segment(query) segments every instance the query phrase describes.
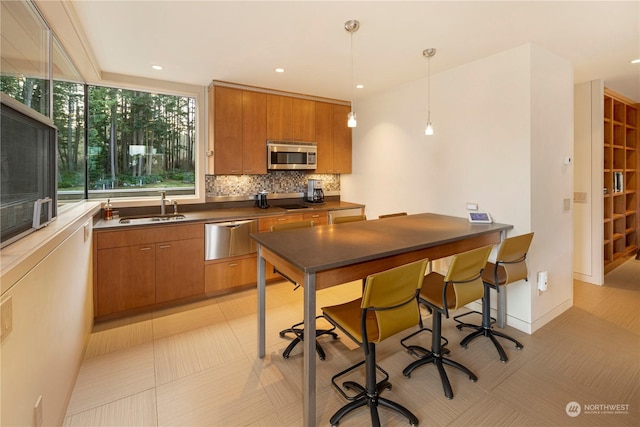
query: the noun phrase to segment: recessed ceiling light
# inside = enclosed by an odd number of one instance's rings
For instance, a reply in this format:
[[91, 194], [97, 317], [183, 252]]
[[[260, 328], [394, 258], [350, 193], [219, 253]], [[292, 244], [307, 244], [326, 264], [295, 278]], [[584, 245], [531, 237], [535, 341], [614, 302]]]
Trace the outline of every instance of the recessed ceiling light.
[[635, 64], [636, 64], [640, 63], [640, 58], [632, 60], [631, 59], [630, 63]]
[[358, 89], [363, 89], [364, 87], [364, 85], [362, 84], [357, 84], [356, 87]]
[[275, 72], [279, 73], [283, 73], [285, 70], [282, 68], [275, 68]]
[[158, 65], [152, 65], [152, 69], [157, 70], [162, 70], [163, 68], [162, 66]]

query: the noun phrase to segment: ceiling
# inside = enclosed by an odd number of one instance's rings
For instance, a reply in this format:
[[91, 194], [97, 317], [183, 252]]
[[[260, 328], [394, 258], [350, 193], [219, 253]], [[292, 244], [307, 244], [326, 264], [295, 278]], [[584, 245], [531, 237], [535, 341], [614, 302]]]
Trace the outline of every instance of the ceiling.
[[[603, 78], [606, 86], [630, 98], [640, 101], [640, 64], [630, 64], [630, 60], [640, 58], [640, 1], [536, 1], [530, 2], [480, 1], [185, 1], [71, 1], [100, 71], [207, 86], [213, 79], [337, 99], [350, 99], [350, 36], [343, 27], [348, 19], [360, 20], [360, 30], [353, 35], [355, 83], [361, 83], [366, 87], [356, 90], [357, 99], [427, 76], [427, 61], [421, 54], [425, 48], [437, 48], [437, 55], [431, 59], [431, 73], [435, 74], [529, 42], [535, 43], [573, 63], [576, 83]], [[161, 72], [150, 69], [153, 64], [163, 65]], [[274, 73], [276, 67], [285, 68], [285, 73]]]

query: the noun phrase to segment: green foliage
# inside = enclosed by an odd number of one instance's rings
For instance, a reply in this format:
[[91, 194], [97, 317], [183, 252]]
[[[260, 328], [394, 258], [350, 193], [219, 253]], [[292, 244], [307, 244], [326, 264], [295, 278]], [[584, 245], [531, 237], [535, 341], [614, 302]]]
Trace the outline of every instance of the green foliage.
[[[86, 154], [89, 190], [138, 186], [166, 186], [195, 183], [196, 123], [195, 98], [158, 94], [100, 86], [88, 86], [88, 105], [85, 105], [85, 85], [71, 82], [53, 81], [53, 109], [51, 116], [58, 130], [58, 189], [81, 189], [84, 185], [84, 163]], [[47, 80], [1, 75], [0, 80], [0, 90], [49, 117], [47, 100], [50, 93]], [[85, 110], [89, 122], [85, 124]]]

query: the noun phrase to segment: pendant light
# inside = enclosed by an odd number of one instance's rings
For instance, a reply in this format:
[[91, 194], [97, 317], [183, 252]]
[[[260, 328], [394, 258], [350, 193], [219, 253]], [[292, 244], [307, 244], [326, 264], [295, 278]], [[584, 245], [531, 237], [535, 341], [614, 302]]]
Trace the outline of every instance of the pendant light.
[[349, 128], [353, 128], [357, 127], [356, 115], [354, 111], [353, 91], [354, 85], [354, 71], [353, 38], [353, 34], [358, 30], [360, 25], [359, 21], [355, 20], [350, 20], [345, 23], [344, 27], [346, 31], [350, 33], [350, 44], [351, 66], [351, 84], [350, 88], [351, 98], [351, 110], [348, 115], [348, 119], [347, 124]]
[[430, 118], [430, 65], [431, 58], [436, 54], [436, 48], [429, 48], [422, 51], [423, 56], [427, 58], [428, 64], [428, 88], [427, 92], [428, 110], [428, 114], [427, 123], [425, 131], [425, 135], [429, 136], [434, 134], [432, 124]]

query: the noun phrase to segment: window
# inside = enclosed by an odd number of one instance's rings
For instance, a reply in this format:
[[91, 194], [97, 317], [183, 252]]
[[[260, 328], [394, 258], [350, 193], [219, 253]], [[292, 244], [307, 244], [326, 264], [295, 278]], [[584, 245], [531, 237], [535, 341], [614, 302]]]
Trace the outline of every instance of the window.
[[196, 98], [151, 93], [99, 86], [89, 86], [88, 119], [88, 184], [89, 198], [108, 198], [156, 195], [160, 189], [170, 194], [195, 194], [196, 122]]
[[0, 51], [0, 91], [53, 120], [57, 130], [57, 176], [58, 202], [63, 203], [88, 198], [105, 198], [157, 196], [160, 189], [174, 195], [195, 195], [196, 133], [196, 99], [192, 97], [161, 94], [99, 86], [87, 86], [69, 56], [32, 3], [28, 1], [1, 1], [2, 47]]
[[31, 3], [23, 2], [10, 2], [2, 1], [0, 14], [2, 33], [2, 41], [0, 75], [0, 90], [6, 94], [44, 115], [49, 116], [49, 102], [50, 98], [49, 85], [49, 30], [44, 21]]
[[57, 157], [58, 177], [58, 203], [60, 204], [85, 198], [85, 103], [84, 96], [85, 86], [81, 77], [56, 38], [54, 36], [52, 61], [53, 67], [53, 107], [52, 118], [58, 130], [58, 153]]

